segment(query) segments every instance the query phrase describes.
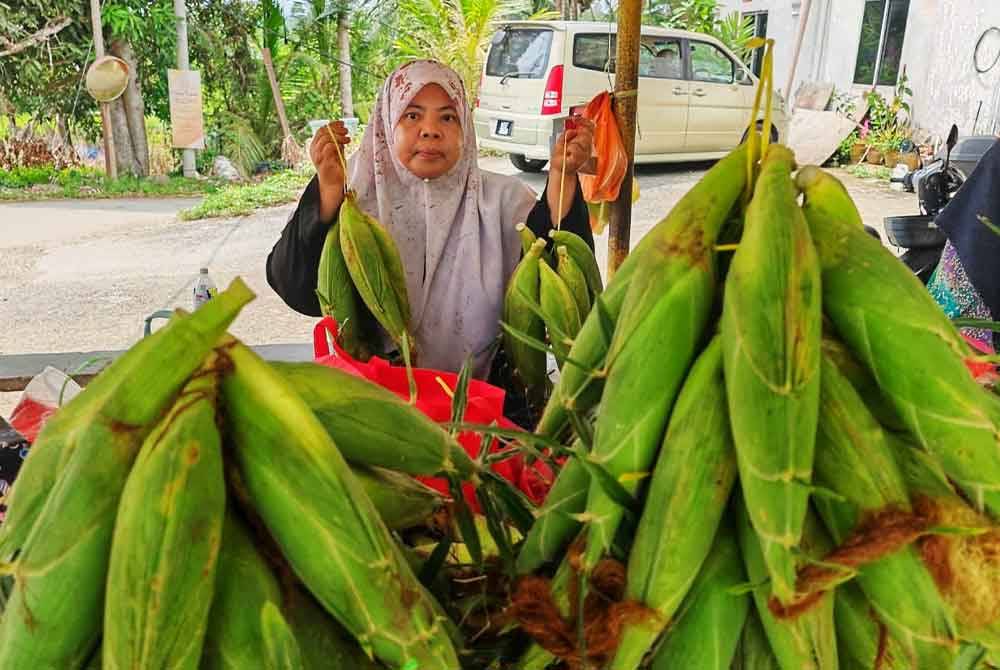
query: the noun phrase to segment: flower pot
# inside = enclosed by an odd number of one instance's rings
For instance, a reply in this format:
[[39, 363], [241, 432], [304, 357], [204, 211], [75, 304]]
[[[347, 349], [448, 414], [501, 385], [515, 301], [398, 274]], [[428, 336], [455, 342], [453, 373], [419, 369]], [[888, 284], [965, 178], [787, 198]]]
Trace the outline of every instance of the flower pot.
[[867, 163], [874, 165], [882, 165], [884, 156], [882, 152], [872, 147], [869, 149], [867, 157]]
[[887, 151], [884, 156], [884, 161], [886, 166], [892, 169], [896, 167], [898, 163], [902, 162], [901, 159], [902, 154], [898, 151]]
[[850, 153], [850, 163], [855, 164], [860, 163], [863, 155], [867, 146], [864, 142], [857, 142], [852, 145]]
[[899, 161], [907, 165], [908, 169], [912, 172], [920, 168], [920, 155], [914, 152], [900, 154]]

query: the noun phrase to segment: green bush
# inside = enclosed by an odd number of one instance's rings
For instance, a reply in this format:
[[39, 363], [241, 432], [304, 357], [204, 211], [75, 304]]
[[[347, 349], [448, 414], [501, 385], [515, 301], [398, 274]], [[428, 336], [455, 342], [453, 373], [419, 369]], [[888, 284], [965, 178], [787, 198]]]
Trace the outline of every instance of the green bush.
[[275, 174], [258, 183], [228, 186], [206, 196], [203, 202], [193, 208], [181, 212], [180, 218], [184, 220], [194, 220], [217, 217], [231, 217], [248, 215], [261, 208], [280, 205], [297, 200], [312, 176], [311, 170], [304, 171], [288, 171]]

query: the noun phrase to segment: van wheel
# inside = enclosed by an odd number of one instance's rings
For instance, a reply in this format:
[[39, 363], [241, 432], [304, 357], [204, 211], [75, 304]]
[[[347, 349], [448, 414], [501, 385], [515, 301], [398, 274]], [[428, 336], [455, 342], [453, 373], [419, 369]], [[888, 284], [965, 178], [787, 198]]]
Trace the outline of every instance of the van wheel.
[[520, 154], [509, 154], [510, 161], [517, 169], [523, 172], [534, 173], [540, 173], [548, 161], [544, 160], [529, 159]]
[[[779, 142], [779, 135], [776, 128], [772, 125], [770, 132], [770, 142]], [[745, 131], [741, 140], [741, 144], [746, 142], [748, 137], [748, 131]], [[758, 121], [756, 125], [757, 129], [761, 130], [763, 126], [763, 121]]]

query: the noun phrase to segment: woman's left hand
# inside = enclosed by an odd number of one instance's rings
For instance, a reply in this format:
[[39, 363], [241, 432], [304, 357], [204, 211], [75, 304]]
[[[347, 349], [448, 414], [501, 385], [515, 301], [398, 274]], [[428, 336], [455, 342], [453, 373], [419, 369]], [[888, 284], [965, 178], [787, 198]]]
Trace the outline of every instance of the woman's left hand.
[[555, 144], [550, 159], [550, 172], [562, 172], [567, 175], [576, 175], [579, 170], [592, 156], [593, 139], [595, 126], [592, 120], [581, 117], [573, 117], [577, 127], [565, 131], [560, 135]]

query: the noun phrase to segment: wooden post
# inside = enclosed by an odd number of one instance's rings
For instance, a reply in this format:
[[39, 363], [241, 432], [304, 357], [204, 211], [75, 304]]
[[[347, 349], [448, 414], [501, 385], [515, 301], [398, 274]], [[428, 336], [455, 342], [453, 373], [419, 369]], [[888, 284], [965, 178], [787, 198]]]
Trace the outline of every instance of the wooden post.
[[627, 158], [627, 169], [618, 198], [612, 205], [610, 213], [608, 268], [609, 278], [629, 254], [629, 248], [632, 205], [632, 189], [636, 126], [639, 52], [641, 24], [642, 0], [621, 0], [618, 13], [614, 112], [621, 132]]
[[347, 7], [345, 2], [345, 6], [338, 14], [337, 22], [338, 44], [340, 96], [341, 98], [341, 118], [353, 118], [355, 115], [353, 103], [352, 82], [352, 72], [350, 46], [350, 27]]
[[283, 135], [283, 139], [291, 136], [291, 132], [276, 76], [270, 51], [270, 49], [265, 47], [262, 51], [263, 58], [274, 100], [276, 110], [282, 130]]
[[803, 0], [800, 22], [794, 48], [787, 86], [785, 93], [785, 99], [789, 101], [789, 105], [795, 104], [792, 98], [793, 93], [792, 89], [799, 59], [802, 45], [810, 14], [812, 1], [810, 0]]
[[[108, 103], [100, 103], [102, 122], [102, 131], [105, 156], [106, 174], [111, 179], [117, 178], [117, 166], [111, 119], [110, 107]], [[105, 55], [105, 49], [103, 37], [100, 0], [90, 0], [92, 25], [95, 53], [95, 61]]]

